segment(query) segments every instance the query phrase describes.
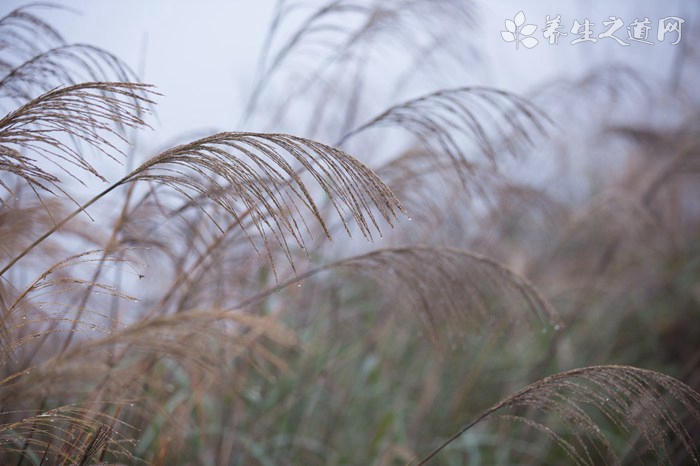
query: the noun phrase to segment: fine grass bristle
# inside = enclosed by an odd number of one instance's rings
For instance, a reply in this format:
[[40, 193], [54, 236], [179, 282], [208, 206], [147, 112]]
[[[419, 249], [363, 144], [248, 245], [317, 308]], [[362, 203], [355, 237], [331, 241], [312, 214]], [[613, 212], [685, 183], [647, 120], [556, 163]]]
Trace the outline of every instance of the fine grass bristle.
[[[678, 380], [657, 372], [626, 366], [593, 366], [556, 374], [531, 384], [491, 407], [415, 465], [423, 465], [458, 437], [479, 423], [494, 417], [511, 422], [521, 422], [546, 434], [564, 451], [572, 464], [592, 466], [598, 464], [621, 464], [621, 459], [599, 425], [603, 423], [590, 412], [594, 410], [601, 414], [612, 430], [617, 430], [629, 436], [636, 444], [630, 448], [630, 455], [635, 457], [635, 464], [648, 464], [649, 459], [656, 464], [671, 464], [669, 452], [673, 444], [679, 444], [687, 455], [687, 460], [700, 465], [700, 454], [695, 440], [681, 420], [684, 413], [688, 413], [692, 422], [700, 423], [700, 394]], [[563, 423], [564, 428], [557, 434], [546, 425], [530, 419], [533, 414], [522, 408], [531, 408], [538, 412], [553, 416]], [[511, 415], [500, 413], [518, 410], [529, 414]]]

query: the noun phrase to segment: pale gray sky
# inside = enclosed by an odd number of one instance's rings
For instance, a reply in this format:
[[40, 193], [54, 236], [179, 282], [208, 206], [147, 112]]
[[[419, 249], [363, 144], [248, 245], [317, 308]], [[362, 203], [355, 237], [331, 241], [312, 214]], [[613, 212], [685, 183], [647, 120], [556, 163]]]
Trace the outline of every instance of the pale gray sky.
[[[82, 1], [61, 0], [57, 2], [83, 12], [79, 14], [49, 9], [43, 15], [61, 31], [69, 42], [81, 42], [96, 45], [116, 54], [142, 75], [144, 81], [156, 85], [165, 96], [158, 101], [158, 121], [152, 123], [157, 132], [147, 138], [149, 143], [160, 145], [186, 135], [196, 129], [234, 130], [244, 102], [252, 86], [262, 39], [271, 19], [274, 0], [211, 1], [163, 1], [117, 0]], [[474, 68], [470, 81], [460, 85], [485, 84], [523, 93], [552, 80], [581, 75], [585, 71], [623, 63], [639, 68], [639, 72], [669, 76], [674, 54], [680, 49], [666, 42], [649, 45], [635, 43], [625, 48], [611, 40], [571, 45], [572, 35], [569, 31], [575, 18], [582, 22], [586, 17], [595, 24], [595, 36], [606, 29], [601, 23], [612, 15], [620, 16], [627, 25], [637, 18], [649, 17], [652, 23], [651, 39], [656, 42], [656, 28], [659, 17], [676, 15], [686, 19], [683, 29], [684, 41], [697, 39], [698, 8], [694, 2], [676, 0], [661, 2], [651, 0], [610, 2], [596, 1], [507, 1], [499, 2], [479, 2], [478, 25], [471, 44], [483, 58]], [[516, 50], [514, 44], [504, 42], [500, 36], [506, 18], [513, 18], [520, 9], [526, 14], [526, 22], [539, 26], [534, 36], [541, 41], [535, 48]], [[542, 36], [546, 16], [561, 14], [564, 28], [569, 34], [556, 46], [550, 46]], [[0, 5], [1, 15], [26, 2], [5, 0]], [[617, 36], [626, 39], [626, 31], [619, 30]]]

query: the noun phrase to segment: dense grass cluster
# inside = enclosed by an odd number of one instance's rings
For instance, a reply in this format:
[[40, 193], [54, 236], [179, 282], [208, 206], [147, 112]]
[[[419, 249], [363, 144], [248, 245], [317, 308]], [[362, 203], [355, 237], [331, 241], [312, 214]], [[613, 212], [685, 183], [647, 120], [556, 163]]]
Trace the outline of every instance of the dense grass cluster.
[[[346, 0], [310, 7], [279, 2], [260, 59], [259, 75], [237, 131], [214, 133], [147, 155], [135, 143], [161, 96], [110, 53], [90, 46], [66, 44], [40, 5], [17, 9], [0, 20], [0, 312], [0, 464], [94, 464], [341, 465], [700, 464], [700, 106], [680, 88], [640, 80], [632, 70], [619, 69], [550, 87], [528, 98], [492, 88], [455, 86], [448, 77], [462, 77], [463, 26], [474, 23], [473, 4], [448, 0]], [[661, 98], [677, 117], [669, 123], [627, 120], [600, 111], [601, 102], [641, 114]], [[591, 120], [557, 117], [574, 106]], [[391, 95], [384, 108], [377, 108], [377, 94]]]

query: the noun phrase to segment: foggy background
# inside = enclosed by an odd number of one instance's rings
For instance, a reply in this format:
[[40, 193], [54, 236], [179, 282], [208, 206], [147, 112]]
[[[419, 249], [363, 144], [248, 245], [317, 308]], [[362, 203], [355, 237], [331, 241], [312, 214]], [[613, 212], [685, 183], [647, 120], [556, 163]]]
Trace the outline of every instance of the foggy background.
[[[263, 129], [238, 126], [243, 109], [254, 85], [263, 38], [270, 25], [275, 4], [274, 0], [244, 1], [170, 1], [104, 0], [98, 2], [76, 1], [53, 2], [73, 11], [46, 9], [41, 15], [63, 33], [67, 43], [87, 43], [103, 48], [121, 58], [147, 83], [155, 84], [163, 97], [158, 99], [156, 119], [149, 120], [155, 131], [141, 134], [138, 143], [143, 149], [150, 150], [180, 141], [192, 134], [222, 130]], [[655, 1], [595, 2], [516, 1], [494, 2], [476, 2], [475, 24], [466, 26], [468, 43], [464, 43], [464, 61], [469, 63], [465, 73], [440, 77], [442, 82], [452, 86], [485, 85], [526, 94], [548, 85], [609, 67], [627, 65], [636, 68], [640, 75], [662, 81], [671, 81], [677, 72], [685, 81], [694, 79], [695, 71], [688, 68], [690, 59], [679, 65], [676, 57], [684, 47], [691, 56], [696, 54], [699, 12], [696, 3], [677, 0], [662, 2]], [[569, 31], [575, 18], [581, 22], [587, 17], [593, 24], [593, 37], [607, 29], [601, 24], [612, 15], [620, 16], [628, 26], [636, 18], [648, 17], [652, 23], [650, 34], [653, 46], [637, 43], [624, 48], [610, 39], [601, 39], [596, 43], [569, 44], [574, 37]], [[530, 50], [503, 41], [500, 35], [506, 19], [511, 19], [521, 10], [526, 14], [526, 24], [538, 25], [534, 36], [541, 42]], [[681, 44], [670, 46], [671, 39], [661, 43], [655, 39], [658, 18], [676, 15], [684, 19]], [[550, 46], [541, 34], [547, 15], [553, 16], [562, 15], [562, 26], [569, 35], [561, 38], [558, 46]], [[4, 15], [27, 2], [12, 0], [0, 3], [0, 14]], [[428, 83], [411, 97], [440, 88]], [[293, 31], [289, 25], [277, 36], [281, 39]], [[615, 35], [627, 39], [624, 26]], [[381, 109], [395, 102], [378, 103], [377, 109]], [[311, 6], [322, 2], [306, 2]]]

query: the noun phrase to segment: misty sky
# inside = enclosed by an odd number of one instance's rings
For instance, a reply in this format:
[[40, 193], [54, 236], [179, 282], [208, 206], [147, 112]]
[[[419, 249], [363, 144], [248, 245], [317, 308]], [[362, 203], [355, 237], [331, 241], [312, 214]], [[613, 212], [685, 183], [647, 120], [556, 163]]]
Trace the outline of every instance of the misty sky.
[[[72, 1], [64, 0], [57, 2], [80, 12], [46, 10], [42, 15], [62, 32], [68, 41], [93, 44], [113, 52], [136, 70], [145, 82], [155, 84], [164, 96], [158, 103], [158, 121], [152, 122], [156, 133], [146, 138], [149, 144], [167, 144], [187, 137], [192, 131], [234, 130], [254, 80], [258, 56], [264, 34], [270, 22], [275, 0], [237, 1], [152, 1], [128, 0]], [[477, 51], [480, 59], [474, 63], [470, 78], [463, 85], [484, 84], [524, 93], [553, 80], [576, 76], [586, 71], [624, 63], [638, 68], [640, 73], [655, 74], [666, 80], [671, 74], [671, 63], [680, 46], [671, 46], [668, 41], [651, 46], [637, 43], [623, 48], [611, 40], [571, 45], [572, 36], [562, 37], [560, 45], [550, 46], [542, 36], [546, 16], [561, 15], [564, 29], [568, 32], [575, 18], [582, 23], [585, 17], [595, 24], [595, 35], [605, 30], [601, 23], [613, 15], [619, 16], [628, 24], [637, 18], [649, 17], [653, 27], [650, 36], [655, 43], [657, 20], [664, 16], [679, 16], [685, 19], [683, 39], [691, 49], [695, 47], [693, 39], [697, 37], [698, 8], [690, 2], [677, 1], [651, 1], [602, 2], [508, 1], [479, 3], [477, 26], [470, 44], [465, 44], [465, 60], [470, 47]], [[503, 20], [514, 17], [519, 10], [524, 10], [527, 22], [539, 26], [534, 36], [541, 42], [530, 51], [503, 41], [499, 32], [505, 29]], [[25, 2], [3, 0], [0, 4], [0, 14], [4, 15]], [[616, 35], [624, 38], [627, 34], [621, 29]]]

